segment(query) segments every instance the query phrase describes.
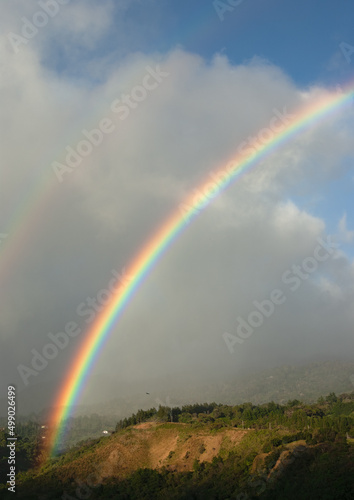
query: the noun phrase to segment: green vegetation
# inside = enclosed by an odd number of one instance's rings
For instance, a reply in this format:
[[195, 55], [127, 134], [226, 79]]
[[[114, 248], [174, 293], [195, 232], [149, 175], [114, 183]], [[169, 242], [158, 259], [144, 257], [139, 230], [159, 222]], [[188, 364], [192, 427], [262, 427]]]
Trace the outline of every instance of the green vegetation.
[[[33, 423], [26, 425], [22, 424], [18, 426], [19, 430], [22, 432], [22, 436], [17, 436], [16, 447], [16, 469], [19, 471], [26, 471], [37, 465], [37, 461], [40, 455], [41, 444], [40, 429], [40, 425]], [[9, 463], [8, 465], [9, 451], [7, 445], [9, 441], [6, 439], [10, 436], [2, 429], [0, 432], [0, 474], [1, 478], [5, 478], [7, 473], [9, 472]]]
[[337, 432], [348, 432], [353, 431], [354, 415], [354, 399], [352, 395], [342, 395], [340, 399], [333, 392], [321, 403], [306, 405], [297, 400], [289, 401], [285, 406], [272, 402], [260, 405], [249, 403], [233, 406], [214, 403], [187, 405], [181, 408], [171, 408], [163, 406], [146, 410], [140, 410], [130, 417], [119, 421], [116, 427], [116, 431], [141, 423], [150, 421], [165, 422], [169, 421], [193, 424], [197, 426], [204, 424], [211, 424], [210, 428], [215, 429], [228, 426], [244, 428], [261, 429], [276, 426], [284, 426], [293, 430], [300, 429], [330, 429]]
[[[318, 499], [325, 500], [353, 498], [354, 484], [354, 393], [337, 395], [332, 393], [315, 404], [305, 404], [298, 400], [291, 400], [283, 406], [272, 402], [260, 405], [249, 403], [233, 406], [211, 403], [188, 405], [178, 408], [163, 407], [141, 410], [116, 424], [116, 431], [108, 438], [102, 437], [77, 447], [36, 469], [35, 453], [39, 442], [26, 437], [19, 441], [21, 452], [27, 461], [22, 467], [23, 472], [17, 473], [17, 496], [21, 499], [112, 499], [126, 500], [131, 499], [206, 499], [267, 500]], [[11, 498], [4, 484], [0, 493], [3, 498]], [[4, 455], [4, 434], [0, 444]], [[23, 433], [30, 432], [29, 428], [24, 428]]]

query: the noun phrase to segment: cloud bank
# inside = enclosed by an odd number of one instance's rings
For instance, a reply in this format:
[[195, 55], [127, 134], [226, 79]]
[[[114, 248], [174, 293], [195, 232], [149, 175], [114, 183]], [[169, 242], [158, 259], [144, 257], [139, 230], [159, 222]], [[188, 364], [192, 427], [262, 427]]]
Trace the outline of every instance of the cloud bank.
[[[260, 58], [236, 66], [217, 53], [211, 62], [178, 48], [166, 54], [134, 53], [115, 64], [103, 58], [98, 65], [104, 81], [76, 79], [55, 70], [46, 62], [56, 34], [62, 33], [56, 45], [64, 52], [97, 45], [110, 25], [110, 2], [102, 8], [89, 2], [75, 2], [50, 20], [51, 24], [16, 54], [7, 37], [0, 38], [1, 79], [1, 166], [3, 182], [0, 200], [0, 233], [9, 233], [3, 246], [0, 336], [1, 351], [8, 353], [1, 366], [1, 381], [18, 385], [24, 396], [29, 387], [48, 384], [53, 390], [57, 387], [89, 327], [88, 316], [78, 314], [78, 307], [107, 286], [113, 269], [119, 274], [164, 220], [209, 174], [227, 163], [242, 142], [256, 136], [274, 118], [274, 109], [294, 111], [328, 89], [320, 88], [298, 88], [281, 69]], [[84, 401], [117, 395], [127, 379], [144, 385], [146, 379], [161, 379], [167, 373], [184, 383], [186, 378], [222, 380], [250, 370], [290, 362], [348, 356], [353, 347], [353, 262], [346, 246], [353, 241], [353, 230], [347, 227], [344, 205], [338, 220], [338, 252], [320, 263], [293, 293], [282, 281], [283, 273], [312, 256], [319, 238], [328, 238], [327, 219], [316, 214], [316, 201], [326, 186], [343, 173], [353, 154], [352, 139], [353, 111], [332, 114], [324, 123], [311, 127], [267, 156], [224, 191], [188, 226], [145, 281], [113, 331], [95, 367], [92, 378], [107, 377], [99, 396], [94, 383], [88, 384]], [[236, 335], [240, 317], [247, 319], [257, 301], [268, 299], [272, 290], [281, 288], [287, 300], [231, 353], [222, 334]], [[62, 332], [69, 321], [75, 322], [81, 330], [38, 374], [27, 376], [28, 386], [17, 369], [20, 364], [31, 368], [33, 349], [40, 354], [52, 335]], [[101, 130], [97, 145], [58, 178], [52, 164], [67, 165], [67, 157], [94, 130]], [[30, 2], [17, 2], [15, 8], [6, 4], [3, 27], [10, 31], [20, 11], [31, 17]], [[44, 396], [37, 401], [38, 407], [49, 405]], [[305, 199], [314, 209], [305, 208], [299, 200]], [[99, 129], [103, 122], [110, 132]]]

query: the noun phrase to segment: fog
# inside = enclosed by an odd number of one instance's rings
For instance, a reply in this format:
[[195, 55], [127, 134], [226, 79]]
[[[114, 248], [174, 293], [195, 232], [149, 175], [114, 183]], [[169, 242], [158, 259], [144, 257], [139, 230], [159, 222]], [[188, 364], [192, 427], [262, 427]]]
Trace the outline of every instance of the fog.
[[[109, 28], [111, 3], [95, 6], [74, 1], [67, 9], [16, 53], [5, 35], [0, 38], [1, 80], [1, 175], [0, 220], [1, 246], [0, 345], [1, 395], [9, 384], [16, 385], [25, 411], [39, 411], [55, 404], [55, 396], [90, 327], [88, 314], [80, 314], [117, 273], [122, 278], [130, 263], [166, 219], [212, 173], [228, 163], [242, 143], [269, 125], [276, 112], [294, 114], [303, 105], [336, 90], [318, 82], [302, 88], [280, 67], [256, 55], [250, 60], [236, 64], [220, 51], [210, 60], [178, 46], [164, 52], [127, 51], [115, 58], [102, 55], [86, 62], [85, 72], [77, 71], [58, 71], [51, 59], [55, 40], [58, 62], [76, 55], [74, 50], [94, 46]], [[354, 116], [352, 108], [331, 114], [283, 143], [237, 178], [184, 228], [136, 291], [109, 336], [91, 372], [79, 404], [88, 405], [150, 391], [156, 397], [181, 396], [187, 387], [189, 399], [211, 384], [216, 386], [285, 364], [294, 365], [327, 360], [350, 360], [354, 345], [353, 332], [354, 309], [353, 224], [346, 198], [336, 198], [335, 211], [329, 201], [325, 211], [316, 210], [316, 201], [323, 200], [338, 178], [346, 177], [354, 154], [352, 136]], [[79, 332], [40, 369], [33, 369], [34, 350], [41, 354], [56, 333], [63, 332], [70, 321], [75, 323]], [[1, 22], [2, 32], [20, 31], [19, 8], [35, 8], [35, 2], [6, 2]], [[72, 155], [73, 166], [68, 166], [68, 156], [93, 129], [105, 128], [100, 144], [80, 160]], [[151, 87], [142, 95], [135, 89], [145, 81]], [[239, 334], [241, 321], [248, 322], [248, 327]], [[133, 105], [124, 104], [125, 95], [131, 96]]]

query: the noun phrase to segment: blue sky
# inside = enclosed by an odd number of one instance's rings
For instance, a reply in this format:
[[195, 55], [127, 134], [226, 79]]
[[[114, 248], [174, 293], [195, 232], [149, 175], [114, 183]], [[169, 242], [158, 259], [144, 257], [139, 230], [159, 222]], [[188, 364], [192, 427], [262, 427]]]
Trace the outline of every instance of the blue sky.
[[[224, 52], [233, 64], [240, 64], [257, 56], [262, 57], [279, 66], [299, 84], [306, 85], [319, 81], [334, 83], [340, 82], [343, 74], [350, 75], [353, 70], [343, 60], [340, 68], [330, 69], [330, 62], [333, 56], [339, 54], [339, 44], [343, 41], [354, 45], [354, 6], [346, 0], [339, 0], [335, 2], [328, 0], [299, 1], [283, 0], [244, 0], [231, 11], [225, 11], [222, 22], [212, 1], [197, 0], [190, 2], [183, 0], [178, 2], [147, 0], [143, 2], [126, 2], [129, 6], [125, 12], [115, 9], [113, 17], [115, 21], [97, 46], [86, 54], [87, 57], [102, 56], [113, 54], [125, 55], [135, 51], [152, 52], [166, 52], [178, 45], [207, 59], [211, 58], [218, 52]], [[122, 35], [128, 39], [130, 43], [122, 43]], [[228, 3], [220, 1], [220, 5]]]
[[[340, 48], [341, 43], [354, 44], [354, 5], [345, 0], [334, 2], [327, 0], [306, 1], [276, 0], [244, 0], [232, 10], [222, 10], [228, 1], [216, 3], [197, 0], [192, 3], [184, 0], [178, 2], [147, 0], [143, 2], [127, 2], [124, 11], [116, 9], [112, 12], [114, 21], [100, 41], [89, 50], [81, 48], [73, 59], [69, 58], [57, 51], [57, 45], [51, 53], [48, 64], [60, 72], [90, 79], [86, 72], [86, 65], [94, 59], [110, 57], [112, 65], [135, 52], [152, 53], [166, 53], [179, 46], [210, 61], [218, 52], [225, 55], [233, 65], [243, 64], [255, 57], [262, 58], [279, 67], [298, 85], [304, 88], [317, 84], [332, 87], [345, 83], [354, 77], [353, 65], [347, 62]], [[336, 224], [346, 208], [348, 221], [354, 225], [353, 212], [353, 175], [348, 163], [349, 172], [335, 179], [332, 186], [327, 186], [321, 195], [316, 195], [317, 202], [306, 203], [313, 213], [326, 218], [329, 231], [334, 232]], [[302, 200], [294, 195], [293, 199], [302, 204]]]

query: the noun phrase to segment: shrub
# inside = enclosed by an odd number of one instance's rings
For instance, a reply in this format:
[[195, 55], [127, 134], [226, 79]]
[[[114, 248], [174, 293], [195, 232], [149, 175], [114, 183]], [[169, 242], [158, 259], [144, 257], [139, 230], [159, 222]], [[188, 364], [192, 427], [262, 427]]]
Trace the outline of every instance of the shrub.
[[204, 443], [202, 443], [199, 448], [199, 453], [201, 454], [205, 452], [206, 450]]

